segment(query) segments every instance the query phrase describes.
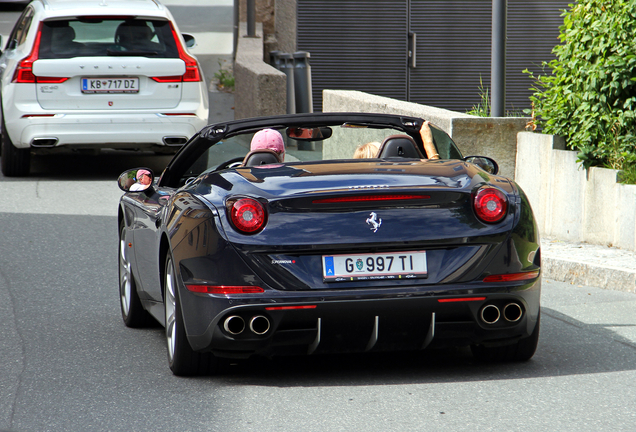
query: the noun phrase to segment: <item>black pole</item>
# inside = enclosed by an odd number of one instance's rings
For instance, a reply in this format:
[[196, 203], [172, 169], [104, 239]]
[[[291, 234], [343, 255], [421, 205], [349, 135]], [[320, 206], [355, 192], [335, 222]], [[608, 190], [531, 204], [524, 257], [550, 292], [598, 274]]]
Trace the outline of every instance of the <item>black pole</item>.
[[507, 0], [492, 0], [492, 41], [491, 64], [491, 117], [503, 117], [505, 109], [505, 80], [506, 58], [506, 42], [507, 20]]
[[255, 0], [247, 0], [247, 37], [256, 37], [256, 28], [255, 24], [256, 20], [255, 4]]

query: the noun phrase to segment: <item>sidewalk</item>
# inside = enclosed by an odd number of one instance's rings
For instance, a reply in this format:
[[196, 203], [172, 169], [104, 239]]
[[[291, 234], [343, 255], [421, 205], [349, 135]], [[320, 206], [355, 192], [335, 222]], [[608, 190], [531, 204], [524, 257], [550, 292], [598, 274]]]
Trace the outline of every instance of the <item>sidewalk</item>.
[[569, 282], [576, 285], [585, 285], [627, 292], [636, 293], [636, 253], [616, 248], [582, 243], [570, 243], [551, 238], [543, 238], [541, 242], [542, 267], [543, 277], [559, 281]]

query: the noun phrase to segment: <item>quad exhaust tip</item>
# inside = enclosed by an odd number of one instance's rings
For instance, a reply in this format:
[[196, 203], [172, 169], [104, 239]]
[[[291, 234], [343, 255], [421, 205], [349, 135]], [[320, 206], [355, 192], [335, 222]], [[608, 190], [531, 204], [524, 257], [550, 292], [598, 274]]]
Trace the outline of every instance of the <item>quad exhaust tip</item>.
[[[224, 320], [223, 327], [226, 332], [232, 335], [238, 335], [244, 332], [246, 328], [246, 322], [241, 316], [235, 315], [231, 315]], [[264, 335], [270, 330], [271, 326], [270, 320], [266, 317], [262, 315], [254, 315], [249, 321], [249, 330], [256, 335]]]
[[521, 307], [516, 303], [509, 303], [504, 307], [503, 312], [504, 319], [509, 322], [516, 322], [520, 320], [523, 314]]
[[494, 324], [499, 321], [501, 314], [499, 308], [496, 306], [491, 304], [483, 307], [480, 314], [482, 321], [488, 324]]
[[224, 324], [224, 328], [226, 332], [233, 335], [237, 335], [243, 332], [245, 328], [245, 322], [242, 317], [236, 315], [232, 315], [225, 319]]
[[262, 315], [258, 315], [251, 318], [250, 322], [249, 327], [252, 332], [257, 335], [262, 335], [268, 332], [270, 328], [270, 324], [269, 319]]
[[523, 310], [519, 304], [512, 302], [505, 305], [502, 312], [496, 305], [490, 304], [483, 307], [480, 313], [480, 317], [483, 322], [490, 325], [497, 323], [503, 315], [504, 320], [510, 323], [518, 322], [523, 317]]

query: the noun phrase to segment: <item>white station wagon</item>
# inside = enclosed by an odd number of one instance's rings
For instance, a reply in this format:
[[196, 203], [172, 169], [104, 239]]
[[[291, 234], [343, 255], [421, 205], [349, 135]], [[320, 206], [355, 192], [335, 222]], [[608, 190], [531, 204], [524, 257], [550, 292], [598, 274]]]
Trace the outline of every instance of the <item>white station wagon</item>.
[[189, 54], [186, 46], [194, 46], [194, 37], [181, 34], [168, 9], [155, 0], [35, 0], [27, 6], [12, 31], [0, 59], [2, 120], [1, 125], [1, 165], [4, 176], [28, 176], [31, 153], [68, 149], [146, 149], [161, 153], [172, 153], [206, 124], [208, 117], [208, 94], [204, 78], [196, 58]]

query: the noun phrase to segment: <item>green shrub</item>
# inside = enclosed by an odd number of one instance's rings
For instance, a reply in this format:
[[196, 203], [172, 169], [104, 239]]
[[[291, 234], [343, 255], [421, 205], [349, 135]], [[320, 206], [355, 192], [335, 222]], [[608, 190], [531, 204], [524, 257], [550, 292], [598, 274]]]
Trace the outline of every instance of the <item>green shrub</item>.
[[564, 23], [560, 28], [560, 44], [553, 49], [556, 59], [542, 65], [551, 69], [551, 73], [538, 76], [526, 71], [534, 81], [532, 100], [538, 124], [542, 127], [544, 132], [565, 137], [568, 147], [579, 150], [579, 160], [586, 168], [592, 166], [603, 166], [634, 171], [636, 164], [635, 136], [636, 118], [634, 113], [636, 99], [636, 0], [581, 0], [564, 13]]

